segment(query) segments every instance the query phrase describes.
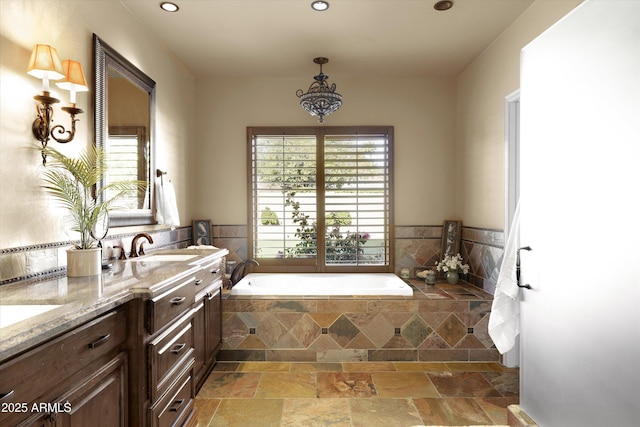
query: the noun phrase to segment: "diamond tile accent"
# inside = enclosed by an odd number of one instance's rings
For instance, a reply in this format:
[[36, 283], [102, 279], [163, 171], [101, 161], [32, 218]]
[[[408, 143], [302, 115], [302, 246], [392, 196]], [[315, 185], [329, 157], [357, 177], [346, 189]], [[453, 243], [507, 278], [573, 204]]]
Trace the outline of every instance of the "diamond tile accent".
[[342, 348], [328, 335], [322, 335], [316, 339], [307, 349], [312, 350], [318, 352], [323, 352], [329, 350], [338, 350]]
[[362, 331], [372, 343], [374, 343], [376, 348], [380, 348], [392, 338], [394, 334], [394, 328], [392, 324], [388, 322], [384, 316], [380, 314], [374, 315], [370, 313], [366, 318], [370, 320], [366, 323], [361, 321], [357, 323]]
[[476, 324], [474, 328], [474, 336], [483, 343], [486, 348], [490, 348], [494, 345], [493, 341], [488, 333], [488, 326], [489, 316], [486, 316]]
[[450, 347], [454, 347], [466, 334], [467, 330], [466, 326], [456, 315], [450, 314], [445, 320], [436, 330], [436, 331]]
[[275, 343], [275, 347], [279, 348], [292, 349], [307, 348], [290, 333], [286, 333]]
[[235, 348], [240, 349], [266, 349], [267, 347], [261, 339], [255, 335], [250, 335]]
[[383, 347], [383, 348], [388, 349], [409, 349], [414, 347], [411, 343], [401, 336], [393, 336]]
[[244, 322], [237, 315], [233, 315], [224, 322], [223, 327], [223, 333], [224, 341], [223, 345], [227, 348], [234, 348], [243, 341], [247, 337], [248, 333], [248, 329]]
[[415, 290], [413, 298], [349, 297], [284, 297], [248, 298], [229, 296], [223, 299], [223, 322], [224, 342], [220, 360], [269, 360], [340, 361], [350, 360], [381, 361], [417, 360], [426, 361], [496, 361], [500, 357], [487, 332], [487, 322], [492, 300], [491, 295], [479, 288], [464, 282], [458, 285], [439, 283], [435, 286], [425, 286], [422, 281], [410, 280]]
[[263, 319], [257, 329], [257, 334], [261, 339], [265, 343], [271, 348], [276, 344], [283, 335], [287, 332], [285, 328], [276, 320], [274, 316], [269, 315]]
[[305, 314], [298, 321], [290, 330], [291, 334], [300, 342], [306, 347], [310, 345], [321, 333], [321, 329], [319, 325], [309, 316]]
[[401, 331], [402, 336], [411, 343], [413, 347], [417, 347], [431, 334], [433, 330], [427, 326], [421, 318], [417, 316], [413, 316], [409, 322], [405, 324]]
[[438, 334], [434, 332], [427, 339], [423, 341], [419, 348], [424, 349], [445, 349], [449, 348], [447, 344]]
[[304, 313], [274, 313], [274, 315], [280, 322], [285, 328], [290, 329], [300, 321], [305, 315]]
[[329, 334], [340, 346], [344, 348], [359, 332], [358, 328], [349, 320], [344, 316], [340, 316], [333, 324], [329, 329]]
[[309, 313], [308, 315], [319, 325], [324, 328], [328, 328], [340, 315], [340, 313], [328, 313], [322, 312], [320, 313]]
[[367, 348], [372, 348], [376, 346], [362, 333], [360, 333], [345, 347], [348, 348], [356, 349]]

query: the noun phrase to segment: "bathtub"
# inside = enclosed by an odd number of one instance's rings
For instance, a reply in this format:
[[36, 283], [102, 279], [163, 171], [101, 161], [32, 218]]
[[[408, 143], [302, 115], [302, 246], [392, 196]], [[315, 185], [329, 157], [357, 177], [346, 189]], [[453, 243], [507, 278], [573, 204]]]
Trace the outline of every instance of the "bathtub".
[[260, 295], [306, 296], [333, 295], [344, 296], [348, 295], [381, 296], [413, 296], [413, 289], [397, 276], [391, 273], [251, 273], [246, 276], [232, 288], [231, 295], [243, 295], [247, 296]]

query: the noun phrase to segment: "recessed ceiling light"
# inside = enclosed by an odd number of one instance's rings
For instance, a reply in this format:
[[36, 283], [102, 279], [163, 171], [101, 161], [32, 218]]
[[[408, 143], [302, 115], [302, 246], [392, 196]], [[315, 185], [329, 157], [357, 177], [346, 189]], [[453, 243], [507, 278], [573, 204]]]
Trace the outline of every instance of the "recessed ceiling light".
[[328, 9], [329, 7], [329, 3], [326, 1], [319, 0], [317, 1], [313, 1], [311, 4], [312, 9], [316, 10], [317, 11], [324, 11]]
[[167, 2], [162, 2], [160, 5], [160, 6], [164, 11], [171, 12], [176, 12], [180, 9], [179, 8], [175, 3]]
[[438, 11], [445, 11], [450, 9], [453, 5], [453, 1], [449, 0], [443, 0], [436, 2], [434, 5], [434, 9]]

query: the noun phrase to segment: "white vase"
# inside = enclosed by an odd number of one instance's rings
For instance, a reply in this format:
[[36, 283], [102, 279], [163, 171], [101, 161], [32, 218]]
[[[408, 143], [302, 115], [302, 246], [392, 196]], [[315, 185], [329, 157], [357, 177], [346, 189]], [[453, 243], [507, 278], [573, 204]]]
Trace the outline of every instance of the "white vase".
[[102, 248], [93, 248], [91, 249], [85, 249], [81, 250], [77, 249], [71, 249], [67, 250], [67, 277], [83, 277], [101, 274], [102, 268]]

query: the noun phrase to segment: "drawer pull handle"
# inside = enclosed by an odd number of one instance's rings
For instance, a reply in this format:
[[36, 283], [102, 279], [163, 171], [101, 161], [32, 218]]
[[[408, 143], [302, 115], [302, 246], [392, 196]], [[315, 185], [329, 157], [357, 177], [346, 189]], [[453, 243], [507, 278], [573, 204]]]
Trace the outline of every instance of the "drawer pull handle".
[[213, 274], [214, 274], [218, 273], [219, 269], [215, 269], [210, 271], [212, 275]]
[[198, 279], [195, 281], [195, 285], [198, 286], [202, 284], [203, 280], [202, 279]]
[[179, 344], [175, 345], [171, 351], [171, 352], [175, 354], [178, 354], [185, 348], [186, 344], [184, 343]]
[[102, 345], [107, 342], [110, 338], [110, 334], [108, 334], [101, 337], [97, 340], [93, 342], [88, 344], [88, 348], [90, 349], [94, 349]]
[[2, 402], [10, 400], [14, 393], [14, 389], [10, 391], [5, 393], [0, 394], [0, 402]]
[[169, 408], [169, 411], [174, 412], [178, 412], [178, 411], [182, 405], [184, 403], [185, 399], [177, 399], [171, 408]]
[[179, 305], [185, 302], [186, 301], [186, 297], [182, 296], [184, 297], [175, 297], [170, 300], [170, 303], [173, 305]]
[[208, 291], [207, 296], [208, 300], [211, 300], [216, 297], [220, 294], [220, 290], [218, 289], [217, 291], [213, 293], [209, 292]]

